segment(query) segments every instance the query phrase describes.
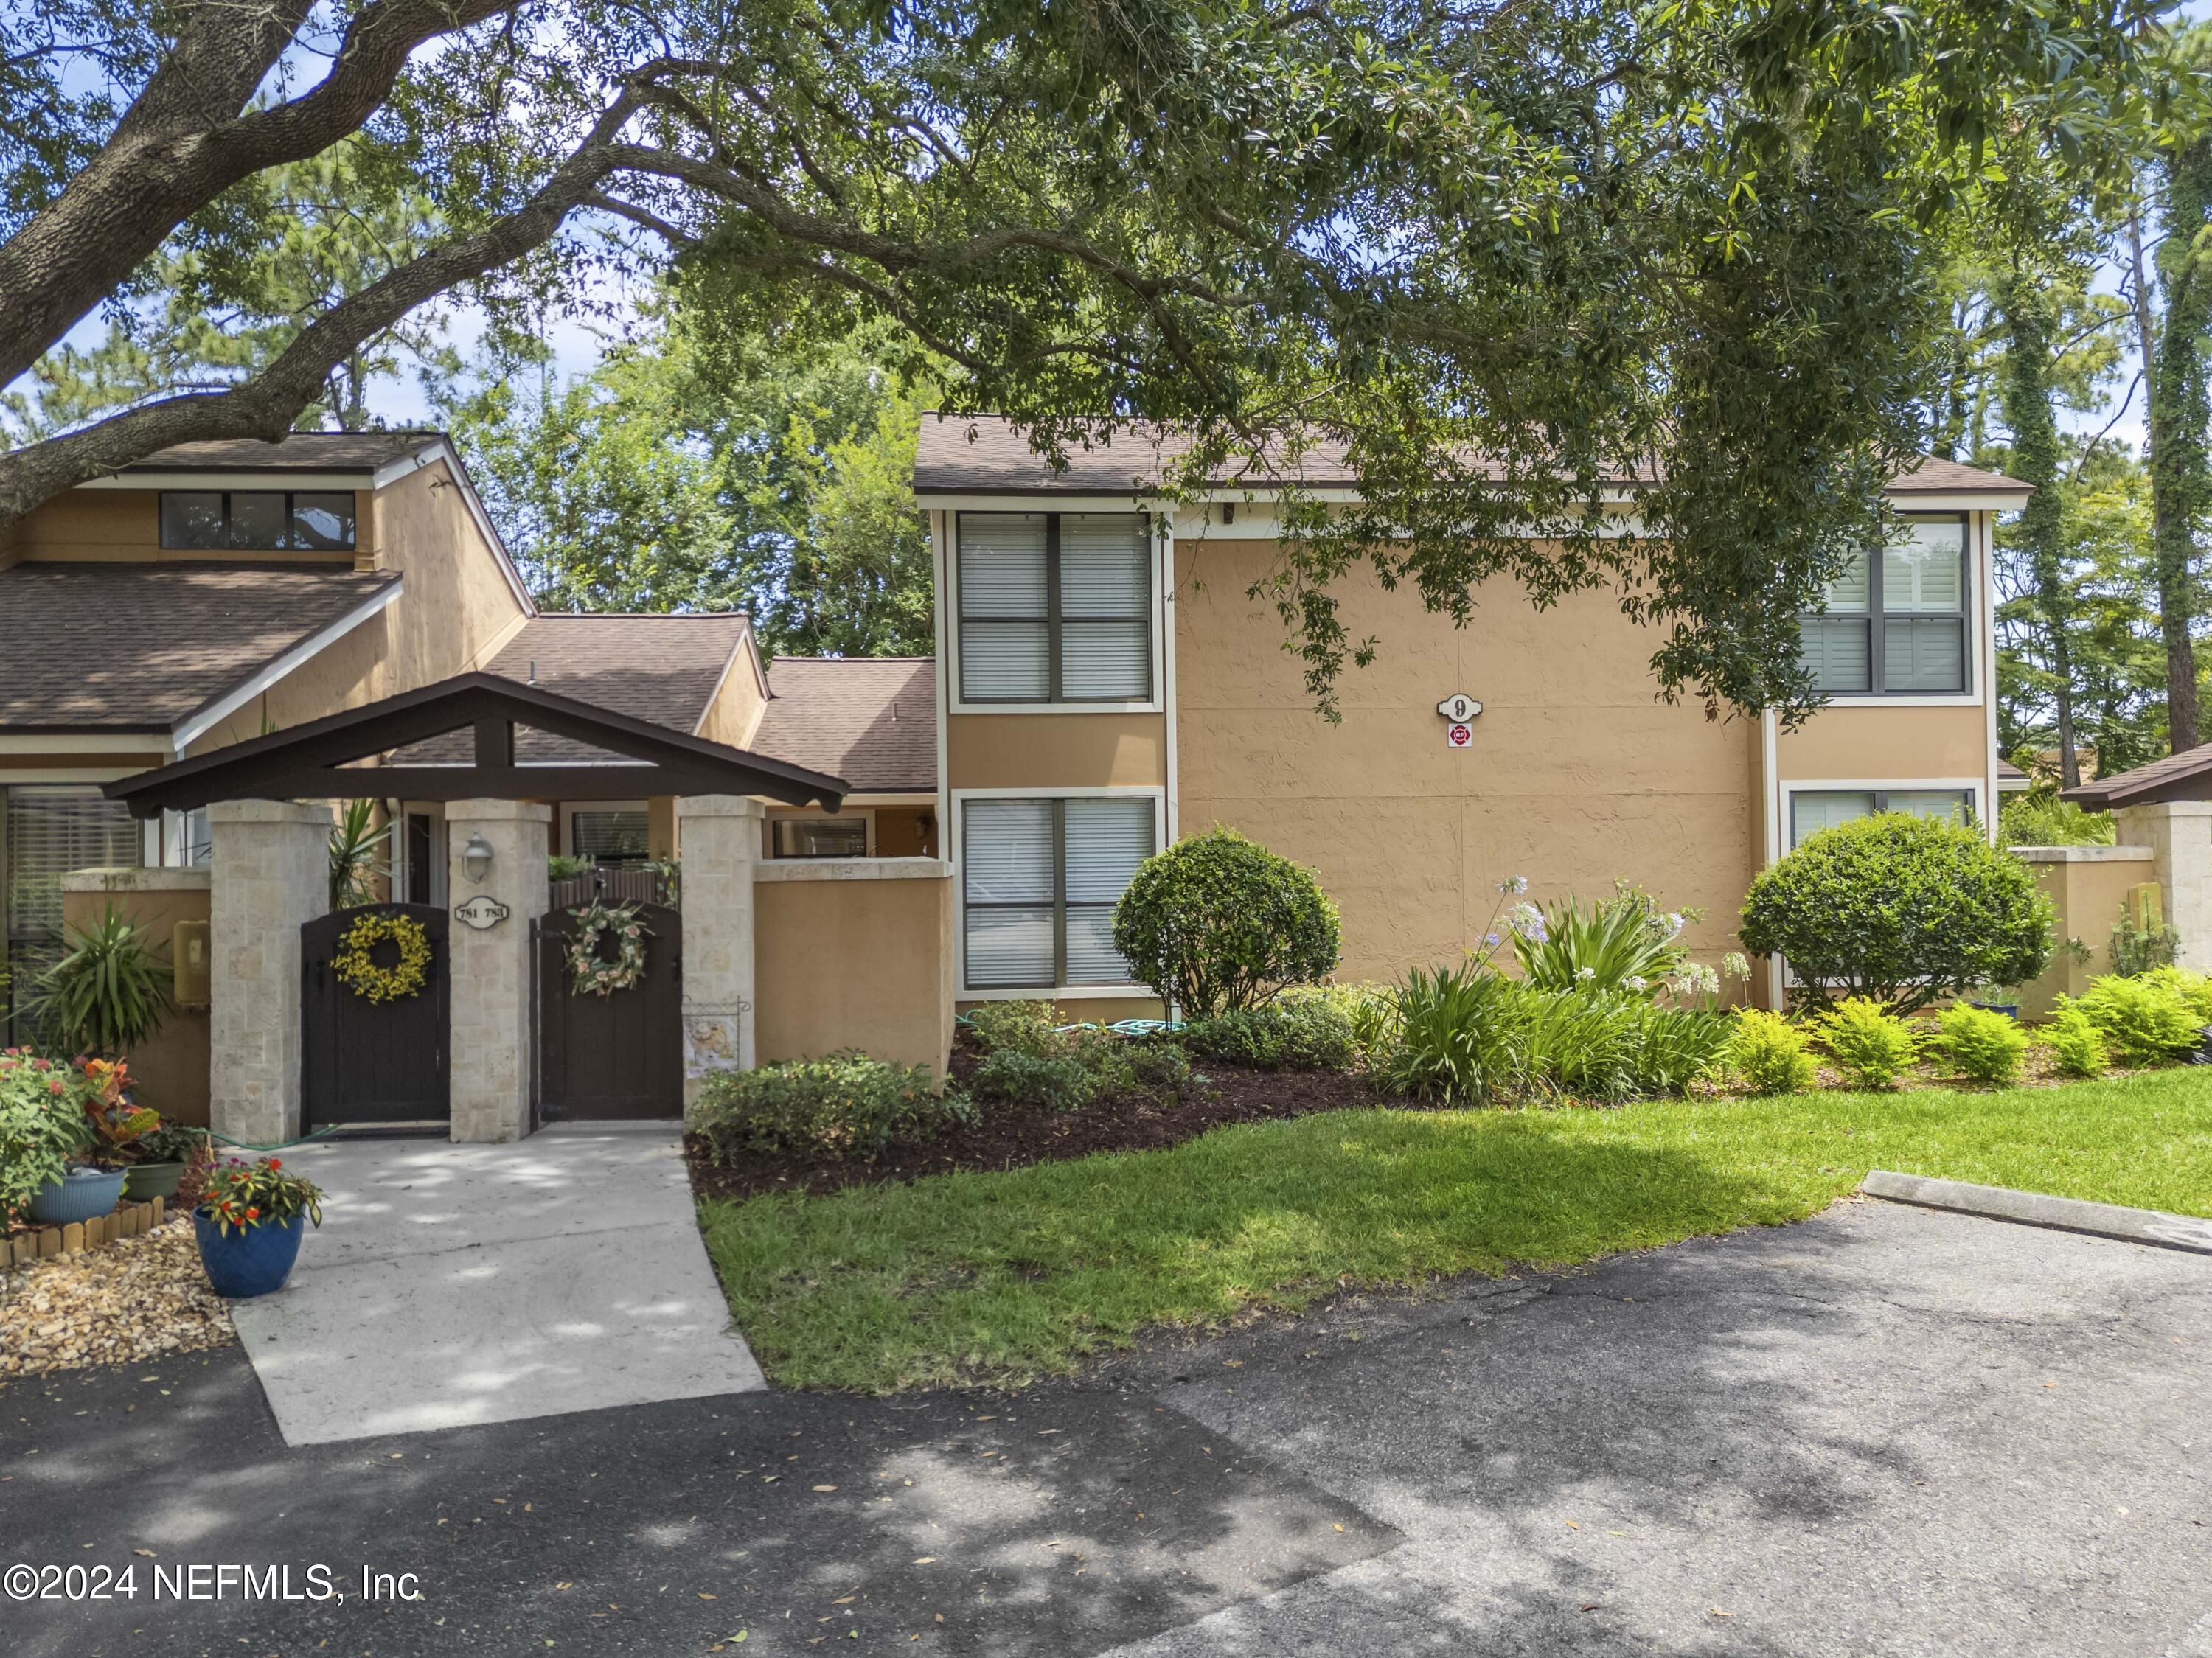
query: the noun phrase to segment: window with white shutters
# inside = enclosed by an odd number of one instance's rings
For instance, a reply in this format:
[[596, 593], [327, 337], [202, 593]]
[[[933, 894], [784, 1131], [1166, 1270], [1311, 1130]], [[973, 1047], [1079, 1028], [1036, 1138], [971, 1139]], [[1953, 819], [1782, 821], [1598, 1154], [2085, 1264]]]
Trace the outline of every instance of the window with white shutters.
[[1824, 609], [1801, 618], [1802, 654], [1817, 690], [1837, 695], [1962, 693], [1969, 689], [1966, 520], [1962, 515], [1921, 516], [1904, 519], [1905, 534], [1876, 558], [1863, 550], [1824, 593]]
[[966, 801], [962, 812], [966, 981], [970, 988], [1031, 988], [1128, 982], [1130, 969], [1111, 943], [1113, 913], [1139, 865], [1157, 849], [1156, 803], [1150, 795]]
[[963, 702], [1060, 703], [1147, 701], [1152, 697], [1152, 580], [1147, 521], [1142, 513], [963, 513], [957, 517], [960, 689]]

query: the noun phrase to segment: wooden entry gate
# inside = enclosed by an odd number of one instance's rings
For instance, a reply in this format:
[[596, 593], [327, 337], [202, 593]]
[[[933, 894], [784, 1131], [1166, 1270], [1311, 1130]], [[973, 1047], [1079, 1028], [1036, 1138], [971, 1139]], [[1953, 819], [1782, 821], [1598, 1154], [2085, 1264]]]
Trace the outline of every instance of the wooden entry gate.
[[[642, 976], [637, 985], [605, 994], [572, 992], [568, 954], [580, 925], [566, 908], [551, 910], [534, 925], [538, 1065], [537, 1094], [538, 1116], [543, 1121], [672, 1119], [683, 1114], [682, 933], [680, 911], [662, 903], [640, 902], [637, 916], [648, 927]], [[601, 954], [611, 962], [615, 954], [609, 940], [602, 940]]]
[[[442, 908], [422, 904], [384, 904], [337, 911], [302, 925], [302, 1132], [337, 1125], [449, 1122], [449, 920]], [[417, 994], [381, 1002], [371, 1001], [338, 978], [334, 965], [343, 938], [358, 917], [378, 914], [405, 916], [421, 924], [431, 945], [425, 984]], [[371, 960], [387, 966], [398, 957], [398, 946], [386, 941], [371, 950]]]

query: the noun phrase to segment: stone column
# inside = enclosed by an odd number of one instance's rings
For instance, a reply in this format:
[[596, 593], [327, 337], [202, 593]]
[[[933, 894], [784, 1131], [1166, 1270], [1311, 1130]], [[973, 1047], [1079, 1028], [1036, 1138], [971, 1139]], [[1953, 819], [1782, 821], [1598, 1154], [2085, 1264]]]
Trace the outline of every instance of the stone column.
[[[449, 929], [451, 1139], [505, 1143], [529, 1133], [532, 1074], [531, 925], [550, 902], [546, 847], [552, 808], [543, 804], [490, 799], [451, 801], [447, 808]], [[478, 837], [492, 853], [480, 879], [467, 872], [467, 849]]]
[[2179, 933], [2179, 964], [2199, 971], [2212, 970], [2212, 801], [2184, 800], [2118, 807], [2114, 813], [2118, 839], [2123, 844], [2150, 847], [2165, 905], [2165, 920]]
[[268, 1145], [295, 1138], [301, 1127], [302, 925], [327, 913], [331, 812], [326, 805], [281, 802], [220, 802], [209, 806], [210, 829], [210, 1123], [215, 1131], [241, 1141]]
[[713, 1071], [750, 1068], [756, 1062], [753, 867], [762, 844], [763, 805], [750, 797], [683, 797], [678, 805], [684, 941], [684, 1098], [688, 1108], [706, 1076]]

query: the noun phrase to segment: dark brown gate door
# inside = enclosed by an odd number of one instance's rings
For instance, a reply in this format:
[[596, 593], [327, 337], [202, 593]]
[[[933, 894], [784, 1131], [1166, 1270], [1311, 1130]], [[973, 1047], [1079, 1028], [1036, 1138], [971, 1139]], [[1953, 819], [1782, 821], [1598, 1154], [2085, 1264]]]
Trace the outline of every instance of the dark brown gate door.
[[[410, 902], [343, 909], [307, 923], [302, 927], [302, 1102], [305, 1127], [449, 1121], [448, 1062], [449, 991], [448, 918], [442, 908]], [[343, 938], [357, 918], [366, 914], [400, 914], [422, 924], [430, 944], [431, 958], [423, 987], [416, 995], [381, 1002], [371, 1001], [339, 979], [332, 966]], [[398, 947], [386, 940], [372, 950], [372, 960], [386, 966], [398, 959]]]
[[[544, 917], [538, 930], [537, 966], [540, 1054], [538, 1113], [544, 1121], [676, 1118], [683, 1109], [681, 918], [677, 908], [641, 902], [638, 917], [647, 926], [643, 975], [636, 985], [605, 994], [574, 993], [568, 952], [580, 929], [569, 910], [556, 909]], [[611, 941], [602, 940], [601, 955], [611, 962], [616, 953]]]

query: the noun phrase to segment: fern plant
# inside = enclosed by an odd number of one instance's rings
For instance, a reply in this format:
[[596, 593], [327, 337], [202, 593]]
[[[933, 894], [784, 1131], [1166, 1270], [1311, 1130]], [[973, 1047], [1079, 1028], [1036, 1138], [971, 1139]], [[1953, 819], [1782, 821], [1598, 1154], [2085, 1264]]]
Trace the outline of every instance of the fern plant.
[[1863, 1087], [1885, 1090], [1893, 1087], [1917, 1055], [1918, 1042], [1911, 1029], [1900, 1019], [1887, 1012], [1881, 1003], [1870, 998], [1848, 996], [1823, 1015], [1819, 1025], [1821, 1038], [1839, 1065]]

